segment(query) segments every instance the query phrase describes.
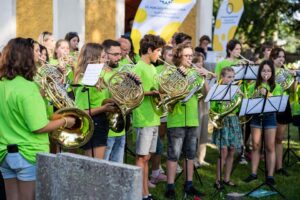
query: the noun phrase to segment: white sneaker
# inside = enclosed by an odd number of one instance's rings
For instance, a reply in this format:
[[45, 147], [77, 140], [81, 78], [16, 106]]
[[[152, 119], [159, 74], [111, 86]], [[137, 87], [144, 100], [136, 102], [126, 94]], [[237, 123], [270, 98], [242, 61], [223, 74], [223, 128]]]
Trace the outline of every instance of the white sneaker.
[[244, 156], [241, 156], [239, 163], [240, 164], [245, 165], [249, 164], [248, 163]]
[[149, 181], [148, 182], [148, 188], [155, 188], [157, 186]]
[[182, 172], [182, 169], [180, 165], [178, 164], [177, 163], [176, 173], [178, 174]]
[[203, 161], [199, 163], [201, 167], [202, 166], [210, 166], [210, 163], [206, 162], [207, 161]]
[[161, 174], [165, 174], [165, 172], [161, 165], [159, 165], [159, 169]]

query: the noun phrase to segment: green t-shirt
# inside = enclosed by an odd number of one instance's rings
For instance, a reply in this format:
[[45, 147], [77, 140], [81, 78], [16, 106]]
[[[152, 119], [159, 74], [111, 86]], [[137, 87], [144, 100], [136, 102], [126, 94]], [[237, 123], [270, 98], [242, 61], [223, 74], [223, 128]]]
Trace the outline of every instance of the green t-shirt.
[[[174, 109], [172, 113], [168, 113], [167, 118], [167, 126], [168, 128], [179, 127], [194, 127], [199, 126], [198, 113], [198, 94], [194, 94], [183, 106], [181, 103], [181, 101], [179, 101], [175, 104]], [[192, 69], [188, 69], [187, 72], [187, 76], [194, 76], [196, 79], [194, 83], [189, 85], [189, 91], [193, 89], [196, 85], [200, 83], [200, 79], [196, 71]]]
[[[119, 61], [119, 66], [121, 66], [129, 64], [134, 64], [130, 62], [127, 58], [124, 58]], [[140, 60], [140, 56], [139, 55], [135, 55], [134, 58], [134, 59], [136, 63]]]
[[48, 122], [45, 104], [43, 99], [40, 94], [39, 89], [35, 83], [27, 80], [20, 76], [16, 76], [13, 80], [8, 80], [4, 78], [0, 81], [0, 123], [1, 121], [0, 130], [0, 160], [3, 160], [7, 152], [7, 144], [18, 144], [20, 154], [29, 162], [34, 164], [36, 161], [36, 154], [40, 152], [49, 152], [49, 141], [47, 133], [32, 133], [46, 126]]
[[[270, 86], [266, 83], [262, 83], [262, 87], [266, 88], [271, 94], [272, 96], [281, 95], [282, 95], [282, 87], [278, 84], [276, 84], [274, 89], [272, 90], [274, 91], [270, 91]], [[255, 83], [250, 84], [248, 88], [248, 97], [251, 98], [252, 98], [254, 93], [256, 89], [255, 88], [255, 84], [257, 83], [253, 82]]]
[[165, 65], [160, 65], [156, 67], [157, 74], [159, 75], [166, 67]]
[[293, 116], [298, 115], [300, 115], [300, 105], [299, 101], [300, 91], [300, 85], [298, 85], [296, 91], [292, 92], [290, 92], [290, 102], [292, 114]]
[[[150, 96], [145, 96], [143, 101], [142, 101], [141, 105], [133, 110], [133, 127], [143, 127], [156, 126], [160, 125], [160, 117], [154, 110], [151, 104]], [[144, 92], [148, 92], [152, 89], [158, 89], [158, 84], [156, 80], [156, 76], [157, 76], [155, 67], [151, 64], [149, 65], [144, 62], [145, 61], [140, 60], [133, 69], [134, 73], [140, 77], [144, 91]]]
[[233, 65], [237, 63], [239, 61], [237, 60], [231, 61], [227, 59], [225, 59], [217, 63], [216, 67], [215, 68], [215, 72], [219, 81], [220, 78], [220, 75], [223, 68], [232, 66]]
[[[119, 67], [115, 68], [114, 68], [110, 71], [106, 72], [104, 76], [104, 80], [108, 83], [109, 79], [116, 73], [119, 68]], [[110, 128], [109, 130], [108, 137], [114, 137], [121, 136], [125, 135], [125, 129], [119, 133], [117, 133], [113, 131]], [[109, 97], [111, 97], [111, 95], [109, 92]], [[121, 66], [120, 64], [119, 66]]]

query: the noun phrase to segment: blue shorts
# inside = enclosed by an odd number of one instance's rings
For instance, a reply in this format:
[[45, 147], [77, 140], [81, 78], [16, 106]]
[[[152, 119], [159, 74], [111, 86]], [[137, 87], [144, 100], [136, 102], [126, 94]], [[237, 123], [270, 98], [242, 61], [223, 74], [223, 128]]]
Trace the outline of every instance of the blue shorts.
[[16, 152], [18, 153], [8, 153], [4, 159], [0, 166], [0, 169], [2, 173], [4, 179], [11, 179], [16, 178], [17, 180], [24, 181], [35, 181], [36, 179], [36, 165], [34, 165], [30, 163], [25, 159], [23, 157], [20, 153]]
[[258, 128], [262, 129], [262, 125], [263, 125], [265, 129], [272, 129], [277, 127], [276, 114], [274, 113], [267, 113], [263, 114], [263, 117], [262, 117], [259, 115], [253, 115], [253, 116], [250, 122], [250, 127], [253, 128]]

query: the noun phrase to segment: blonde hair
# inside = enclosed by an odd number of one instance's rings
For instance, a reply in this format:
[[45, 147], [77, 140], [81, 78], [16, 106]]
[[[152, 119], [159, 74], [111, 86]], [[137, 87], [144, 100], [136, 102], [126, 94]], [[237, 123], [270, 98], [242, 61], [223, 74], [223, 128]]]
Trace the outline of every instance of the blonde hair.
[[38, 37], [38, 43], [42, 45], [44, 45], [44, 42], [48, 41], [50, 36], [54, 35], [50, 32], [46, 31], [45, 31], [41, 33], [40, 34]]

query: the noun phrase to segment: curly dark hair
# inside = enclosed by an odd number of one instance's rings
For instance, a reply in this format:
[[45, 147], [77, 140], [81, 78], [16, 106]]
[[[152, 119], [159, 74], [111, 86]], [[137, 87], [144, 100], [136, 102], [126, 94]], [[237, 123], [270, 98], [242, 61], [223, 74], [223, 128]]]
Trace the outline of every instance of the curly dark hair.
[[8, 43], [4, 48], [2, 52], [2, 56], [0, 58], [0, 81], [2, 78], [6, 78], [10, 80], [14, 79], [17, 76], [21, 76], [28, 80], [32, 81], [37, 69], [36, 68], [34, 58], [34, 43], [36, 43], [33, 39], [29, 38], [22, 38], [18, 37], [18, 38], [11, 39]]
[[193, 48], [188, 44], [186, 43], [182, 43], [180, 44], [173, 49], [173, 63], [175, 66], [179, 66], [181, 62], [182, 59], [182, 55], [183, 49], [188, 48], [192, 49], [193, 52]]
[[285, 56], [285, 50], [283, 48], [279, 47], [276, 47], [272, 49], [270, 55], [270, 60], [274, 60], [278, 58], [279, 57], [279, 53], [282, 52], [283, 52]]
[[160, 37], [155, 35], [147, 34], [141, 39], [140, 44], [140, 51], [141, 55], [144, 55], [148, 53], [148, 49], [150, 48], [153, 51], [158, 48], [160, 48], [164, 46], [165, 44], [165, 40]]

